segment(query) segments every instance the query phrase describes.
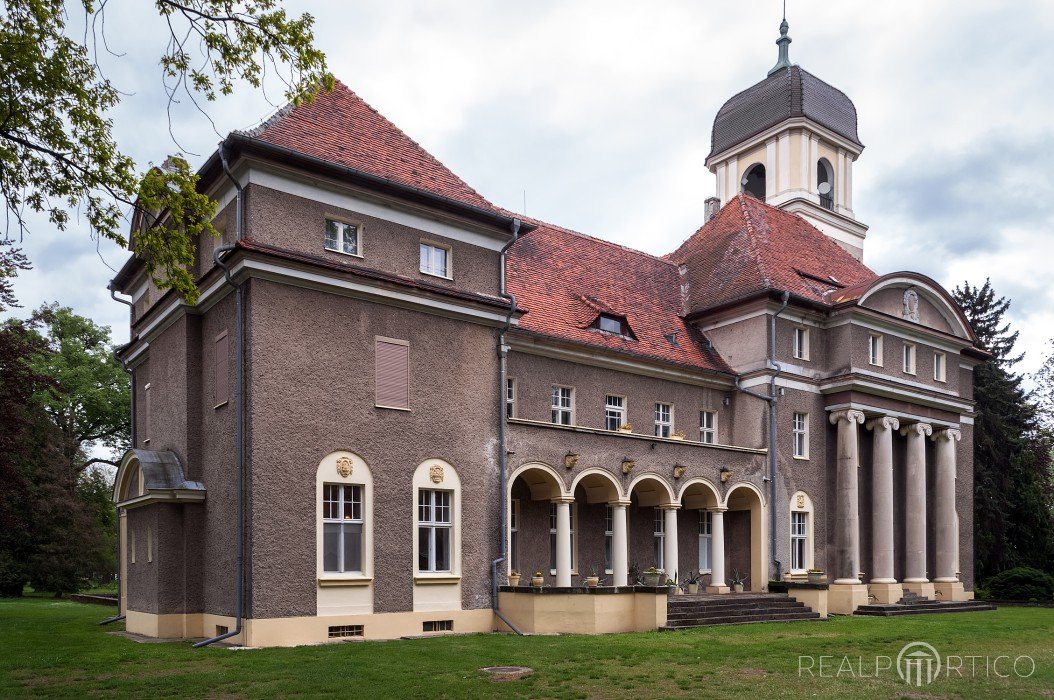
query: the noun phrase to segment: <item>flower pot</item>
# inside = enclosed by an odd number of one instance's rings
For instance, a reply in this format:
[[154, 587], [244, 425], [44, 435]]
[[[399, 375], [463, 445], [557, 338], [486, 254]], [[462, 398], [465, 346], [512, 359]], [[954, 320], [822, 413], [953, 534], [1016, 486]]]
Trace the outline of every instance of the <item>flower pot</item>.
[[508, 577], [509, 583], [510, 586], [515, 587], [519, 586], [521, 576], [517, 574], [513, 574]]
[[599, 576], [590, 576], [585, 578], [585, 582], [588, 587], [594, 588], [598, 586], [599, 580]]
[[693, 595], [698, 593], [699, 585], [698, 583], [689, 583], [687, 585], [688, 589], [688, 593]]
[[732, 587], [734, 592], [739, 593], [743, 592], [744, 590], [744, 585], [741, 583], [734, 583]]
[[808, 583], [822, 583], [823, 574], [822, 572], [808, 572]]
[[659, 586], [661, 580], [664, 574], [661, 573], [643, 573], [644, 586], [656, 587]]
[[544, 576], [533, 576], [531, 582], [533, 587], [542, 587], [544, 580]]

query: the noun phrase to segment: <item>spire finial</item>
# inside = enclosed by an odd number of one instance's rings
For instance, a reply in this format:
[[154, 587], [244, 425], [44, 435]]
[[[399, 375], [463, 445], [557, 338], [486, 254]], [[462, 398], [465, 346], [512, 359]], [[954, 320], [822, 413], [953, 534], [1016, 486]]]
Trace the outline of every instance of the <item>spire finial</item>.
[[792, 65], [789, 59], [789, 44], [793, 41], [788, 35], [789, 25], [786, 19], [786, 0], [784, 0], [784, 14], [783, 19], [780, 25], [780, 37], [776, 42], [779, 47], [779, 51], [778, 60], [775, 66], [769, 70], [767, 75], [771, 76], [784, 68], [788, 68]]

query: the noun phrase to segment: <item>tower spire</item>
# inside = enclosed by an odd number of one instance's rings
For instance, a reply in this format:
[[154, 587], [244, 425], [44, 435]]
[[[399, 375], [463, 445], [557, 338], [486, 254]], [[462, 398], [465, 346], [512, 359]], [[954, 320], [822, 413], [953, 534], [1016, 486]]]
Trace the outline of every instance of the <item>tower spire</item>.
[[769, 70], [767, 75], [771, 76], [779, 71], [792, 65], [789, 59], [789, 44], [793, 41], [788, 35], [789, 25], [786, 19], [786, 2], [784, 2], [784, 16], [780, 28], [780, 37], [776, 42], [779, 47], [778, 61], [773, 68]]

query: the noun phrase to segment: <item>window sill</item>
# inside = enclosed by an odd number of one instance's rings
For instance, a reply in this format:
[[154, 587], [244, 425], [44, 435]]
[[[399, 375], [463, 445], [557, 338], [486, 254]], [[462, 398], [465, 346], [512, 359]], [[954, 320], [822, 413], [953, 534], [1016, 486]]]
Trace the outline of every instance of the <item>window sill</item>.
[[327, 252], [335, 253], [346, 256], [359, 259], [364, 259], [363, 255], [355, 253], [348, 253], [344, 251], [326, 247], [323, 249]]
[[376, 409], [377, 408], [388, 410], [408, 412], [411, 412], [412, 409], [404, 407], [388, 406], [377, 404], [375, 404]]
[[229, 401], [224, 401], [215, 405], [212, 409], [217, 410], [228, 405]]
[[415, 585], [437, 585], [456, 584], [460, 582], [461, 578], [460, 574], [444, 573], [433, 574], [431, 573], [419, 573], [414, 576], [414, 581]]
[[793, 456], [793, 459], [801, 461], [808, 461], [811, 459], [807, 456]]
[[319, 587], [346, 587], [369, 586], [374, 578], [361, 575], [342, 575], [337, 574], [322, 576], [317, 579]]
[[420, 273], [424, 275], [429, 276], [448, 281], [454, 281], [454, 278], [451, 276], [443, 275], [423, 270], [419, 270]]

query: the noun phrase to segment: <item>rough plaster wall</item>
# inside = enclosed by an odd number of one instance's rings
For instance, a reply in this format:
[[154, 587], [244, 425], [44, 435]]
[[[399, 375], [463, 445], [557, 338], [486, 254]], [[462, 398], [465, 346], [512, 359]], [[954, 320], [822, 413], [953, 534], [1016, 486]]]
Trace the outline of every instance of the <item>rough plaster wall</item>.
[[[884, 289], [870, 296], [863, 305], [899, 319], [903, 317], [903, 302], [905, 287]], [[920, 325], [948, 333], [953, 333], [952, 328], [935, 306], [920, 293], [919, 302]]]
[[131, 563], [129, 550], [123, 553], [128, 559], [126, 585], [128, 610], [158, 614], [160, 605], [158, 578], [158, 561], [156, 556], [153, 563], [147, 561], [147, 537], [148, 529], [152, 529], [156, 540], [158, 532], [157, 514], [158, 510], [155, 505], [131, 509], [127, 511], [126, 522], [130, 549], [134, 543], [136, 563]]
[[750, 577], [752, 573], [751, 560], [751, 532], [750, 511], [745, 510], [735, 511], [730, 510], [725, 513], [726, 584], [731, 586], [733, 573], [737, 570], [746, 578], [745, 590], [751, 590]]
[[768, 334], [769, 316], [759, 316], [707, 330], [706, 333], [720, 354], [733, 369], [740, 371], [745, 367], [765, 362], [768, 355]]

